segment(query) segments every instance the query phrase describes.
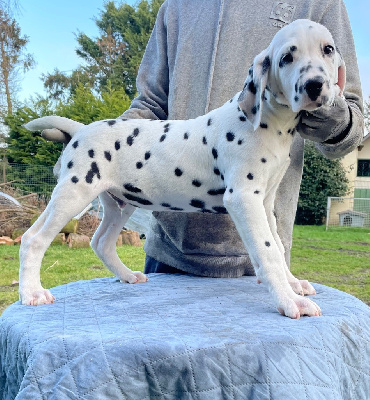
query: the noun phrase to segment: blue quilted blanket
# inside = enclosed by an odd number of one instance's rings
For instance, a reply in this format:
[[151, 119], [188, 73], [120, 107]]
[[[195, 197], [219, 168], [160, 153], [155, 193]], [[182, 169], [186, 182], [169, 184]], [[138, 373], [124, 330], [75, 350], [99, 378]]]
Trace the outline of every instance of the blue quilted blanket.
[[265, 286], [256, 284], [254, 276], [235, 279], [217, 279], [180, 275], [152, 274], [148, 283], [135, 285], [121, 284], [114, 278], [108, 278], [77, 282], [57, 287], [52, 290], [57, 299], [56, 303], [36, 307], [14, 304], [5, 311], [0, 319], [0, 398], [24, 400], [118, 399], [137, 400], [153, 399], [164, 400], [262, 400], [266, 399], [283, 400], [303, 399], [318, 400], [370, 400], [370, 308], [352, 296], [322, 285], [314, 285], [318, 293], [314, 298], [324, 312], [322, 317], [293, 320], [280, 316], [272, 305]]

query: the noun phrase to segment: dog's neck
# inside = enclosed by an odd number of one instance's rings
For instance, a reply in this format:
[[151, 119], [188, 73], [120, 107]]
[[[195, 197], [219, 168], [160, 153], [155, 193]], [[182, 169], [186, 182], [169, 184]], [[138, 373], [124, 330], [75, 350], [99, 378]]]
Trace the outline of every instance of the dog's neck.
[[282, 132], [286, 132], [291, 131], [295, 128], [298, 122], [298, 113], [292, 111], [290, 107], [286, 105], [279, 103], [270, 92], [266, 90], [264, 94], [264, 98], [261, 121], [265, 120], [272, 121], [275, 127]]

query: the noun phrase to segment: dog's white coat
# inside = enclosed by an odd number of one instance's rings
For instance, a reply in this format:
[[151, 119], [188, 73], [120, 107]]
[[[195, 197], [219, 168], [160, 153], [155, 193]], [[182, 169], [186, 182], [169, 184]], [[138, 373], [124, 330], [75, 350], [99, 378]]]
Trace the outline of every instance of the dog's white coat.
[[92, 247], [104, 264], [124, 282], [134, 283], [147, 281], [146, 276], [139, 272], [133, 272], [124, 265], [118, 257], [115, 248], [116, 239], [124, 224], [137, 206], [159, 211], [208, 212], [228, 212], [235, 223], [252, 261], [258, 280], [266, 284], [280, 312], [292, 318], [298, 318], [302, 315], [316, 316], [321, 314], [320, 308], [303, 294], [315, 294], [314, 288], [306, 281], [298, 281], [290, 272], [285, 262], [283, 246], [277, 232], [274, 210], [275, 193], [290, 162], [290, 148], [298, 119], [296, 114], [302, 110], [311, 111], [320, 106], [331, 106], [336, 94], [342, 93], [345, 79], [344, 66], [328, 30], [321, 25], [307, 20], [298, 20], [278, 31], [268, 48], [260, 53], [255, 59], [243, 91], [221, 107], [193, 120], [175, 121], [128, 120], [98, 121], [87, 126], [55, 115], [30, 122], [26, 126], [29, 130], [56, 129], [66, 132], [72, 137], [62, 156], [59, 180], [46, 210], [23, 237], [20, 253], [20, 296], [22, 303], [34, 305], [53, 302], [54, 298], [49, 291], [42, 288], [40, 281], [40, 266], [44, 253], [55, 236], [68, 221], [99, 195], [104, 207], [104, 217], [92, 240]]

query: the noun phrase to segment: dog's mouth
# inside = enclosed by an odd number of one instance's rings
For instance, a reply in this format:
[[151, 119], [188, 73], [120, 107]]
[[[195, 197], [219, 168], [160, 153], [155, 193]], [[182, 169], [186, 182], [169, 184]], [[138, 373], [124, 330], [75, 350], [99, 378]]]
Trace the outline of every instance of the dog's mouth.
[[307, 79], [303, 82], [299, 80], [296, 83], [293, 97], [291, 101], [292, 109], [295, 113], [303, 110], [308, 111], [313, 111], [323, 106], [330, 106], [334, 100], [335, 94], [329, 81], [324, 79], [322, 76], [315, 76], [315, 77]]

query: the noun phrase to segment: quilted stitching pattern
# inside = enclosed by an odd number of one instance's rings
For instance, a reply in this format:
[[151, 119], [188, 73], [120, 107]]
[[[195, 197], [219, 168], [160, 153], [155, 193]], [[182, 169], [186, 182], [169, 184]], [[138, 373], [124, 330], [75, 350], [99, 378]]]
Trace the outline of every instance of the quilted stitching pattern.
[[185, 275], [152, 274], [148, 283], [137, 285], [120, 284], [115, 278], [110, 278], [76, 282], [54, 288], [52, 292], [57, 298], [57, 302], [51, 305], [28, 307], [15, 303], [6, 310], [0, 320], [0, 398], [25, 400], [52, 399], [111, 399], [143, 400], [147, 399], [170, 400], [187, 399], [206, 400], [285, 399], [365, 400], [370, 398], [370, 308], [354, 297], [323, 285], [315, 285], [317, 292], [315, 299], [325, 315], [320, 318], [302, 318], [298, 321], [282, 317], [274, 310], [265, 287], [255, 283], [255, 278], [223, 279], [202, 278]]

